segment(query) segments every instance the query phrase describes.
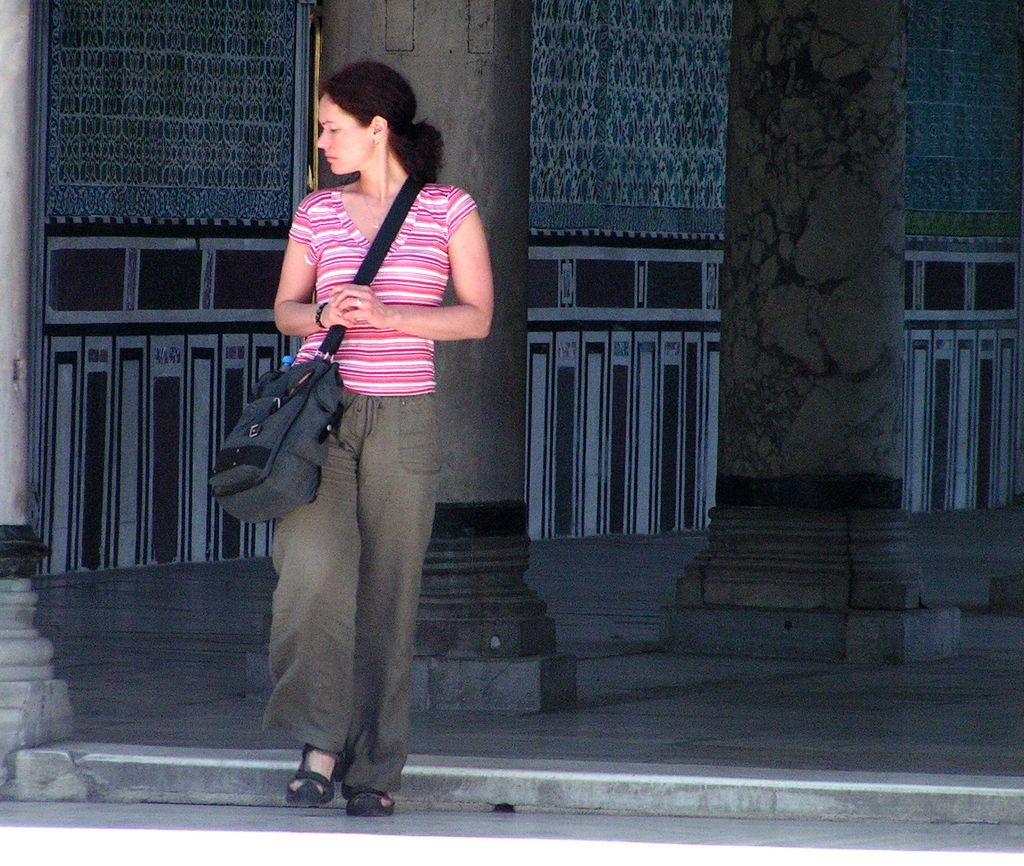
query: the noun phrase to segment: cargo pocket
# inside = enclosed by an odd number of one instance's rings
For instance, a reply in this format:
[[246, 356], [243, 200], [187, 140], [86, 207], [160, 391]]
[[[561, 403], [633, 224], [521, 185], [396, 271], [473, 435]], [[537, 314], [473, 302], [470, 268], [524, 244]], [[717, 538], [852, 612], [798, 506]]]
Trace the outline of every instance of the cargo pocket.
[[400, 463], [406, 470], [417, 473], [432, 474], [439, 472], [441, 463], [439, 435], [435, 399], [433, 395], [424, 395], [414, 397], [400, 398], [398, 457]]

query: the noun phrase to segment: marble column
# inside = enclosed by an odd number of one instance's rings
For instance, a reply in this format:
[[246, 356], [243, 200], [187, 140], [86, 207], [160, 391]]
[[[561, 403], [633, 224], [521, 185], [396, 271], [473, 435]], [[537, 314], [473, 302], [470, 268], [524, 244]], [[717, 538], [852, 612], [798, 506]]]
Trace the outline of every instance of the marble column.
[[0, 239], [0, 372], [0, 507], [0, 783], [5, 779], [4, 758], [11, 751], [70, 734], [71, 712], [65, 683], [55, 680], [50, 662], [54, 648], [33, 627], [36, 596], [31, 590], [31, 579], [46, 549], [27, 522], [28, 391], [27, 330], [30, 286], [31, 190], [31, 67], [32, 21], [30, 5], [19, 0], [0, 0], [0, 105], [7, 120], [0, 129]]
[[496, 285], [496, 310], [491, 334], [486, 340], [436, 344], [444, 468], [433, 539], [425, 564], [415, 668], [416, 706], [538, 710], [572, 703], [575, 695], [575, 661], [556, 654], [554, 627], [543, 602], [522, 581], [528, 559], [525, 506], [523, 501], [528, 227], [531, 32], [531, 0], [471, 0], [459, 3], [436, 0], [326, 0], [323, 9], [323, 74], [354, 60], [372, 58], [392, 65], [410, 80], [417, 94], [420, 116], [441, 129], [445, 142], [445, 161], [440, 181], [467, 188], [476, 200], [488, 235]]
[[676, 604], [667, 614], [665, 642], [676, 649], [791, 654], [887, 661], [947, 656], [955, 652], [959, 612], [920, 609], [921, 571], [906, 547], [907, 519], [902, 510], [902, 398], [906, 3], [899, 0], [734, 0], [728, 126], [725, 245], [721, 292], [722, 338], [717, 496], [707, 548], [679, 582]]

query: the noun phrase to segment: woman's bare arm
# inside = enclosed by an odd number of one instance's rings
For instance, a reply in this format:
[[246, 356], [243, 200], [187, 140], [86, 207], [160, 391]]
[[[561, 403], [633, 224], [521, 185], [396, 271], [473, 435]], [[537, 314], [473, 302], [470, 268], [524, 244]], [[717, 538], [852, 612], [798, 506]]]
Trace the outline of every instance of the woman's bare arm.
[[315, 320], [317, 304], [312, 301], [316, 278], [316, 269], [305, 261], [306, 248], [293, 240], [289, 240], [286, 249], [274, 305], [275, 324], [280, 332], [288, 336], [304, 337], [318, 329]]
[[483, 338], [490, 332], [494, 304], [492, 272], [485, 234], [478, 213], [472, 212], [450, 239], [448, 250], [456, 303], [437, 307], [383, 304], [370, 287], [349, 284], [338, 287], [323, 317], [324, 322], [339, 323], [348, 326], [364, 323], [383, 329], [392, 329], [408, 334], [435, 340], [453, 340]]

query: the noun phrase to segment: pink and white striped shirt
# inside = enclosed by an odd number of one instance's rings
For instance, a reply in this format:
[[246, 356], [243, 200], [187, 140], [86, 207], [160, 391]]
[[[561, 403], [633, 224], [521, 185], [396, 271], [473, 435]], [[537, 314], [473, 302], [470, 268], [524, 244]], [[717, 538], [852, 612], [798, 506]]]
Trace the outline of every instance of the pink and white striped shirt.
[[[448, 240], [477, 206], [468, 193], [455, 187], [432, 184], [423, 186], [371, 285], [383, 304], [438, 306], [442, 304], [449, 275]], [[432, 340], [365, 325], [349, 328], [335, 358], [339, 363], [342, 380], [348, 391], [379, 396], [407, 396], [431, 393], [435, 390], [434, 345]], [[318, 191], [305, 198], [296, 211], [289, 237], [307, 248], [305, 261], [316, 268], [316, 301], [328, 301], [335, 287], [351, 282], [371, 245], [348, 216], [339, 189]], [[327, 332], [319, 330], [307, 336], [295, 361], [311, 360]]]

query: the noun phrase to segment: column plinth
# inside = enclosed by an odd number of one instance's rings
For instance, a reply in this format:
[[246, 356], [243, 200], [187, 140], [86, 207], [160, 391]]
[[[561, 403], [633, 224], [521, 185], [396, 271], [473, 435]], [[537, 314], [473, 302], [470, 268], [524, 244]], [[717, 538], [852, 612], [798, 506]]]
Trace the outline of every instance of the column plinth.
[[3, 757], [13, 751], [68, 737], [72, 729], [72, 713], [66, 682], [55, 679], [52, 665], [53, 647], [50, 641], [40, 636], [32, 625], [37, 597], [31, 588], [31, 578], [47, 551], [28, 526], [0, 526], [0, 784], [5, 778]]
[[920, 607], [920, 570], [907, 545], [907, 514], [897, 509], [801, 509], [777, 507], [720, 506], [713, 509], [708, 544], [678, 580], [675, 604], [665, 609], [662, 627], [662, 642], [670, 652], [808, 658], [869, 663], [896, 663], [942, 659], [956, 654], [959, 640], [959, 609], [928, 610]]
[[[530, 554], [524, 503], [519, 502], [439, 504], [425, 561], [412, 672], [412, 708], [416, 710], [455, 709], [519, 712], [533, 712], [572, 706], [576, 700], [576, 663], [573, 657], [556, 653], [555, 623], [547, 614], [546, 604], [523, 581]], [[247, 655], [247, 693], [265, 695], [269, 687], [269, 671], [265, 653]]]
[[546, 614], [546, 605], [523, 581], [529, 557], [525, 504], [521, 502], [475, 504], [440, 504], [424, 568], [413, 673], [413, 708], [418, 709], [464, 709], [536, 712], [574, 705], [576, 698], [576, 670], [574, 658], [556, 653], [555, 622]]
[[546, 615], [546, 604], [522, 581], [529, 557], [528, 540], [524, 535], [479, 539], [433, 539], [424, 566], [424, 587], [419, 610], [416, 647], [419, 655], [502, 657], [547, 654], [555, 651], [555, 629], [553, 620]]
[[779, 507], [719, 506], [712, 510], [708, 546], [687, 569], [677, 588], [677, 604], [714, 604], [837, 610], [852, 608], [902, 610], [920, 607], [920, 568], [908, 547], [909, 526], [906, 513], [897, 509], [806, 509]]

